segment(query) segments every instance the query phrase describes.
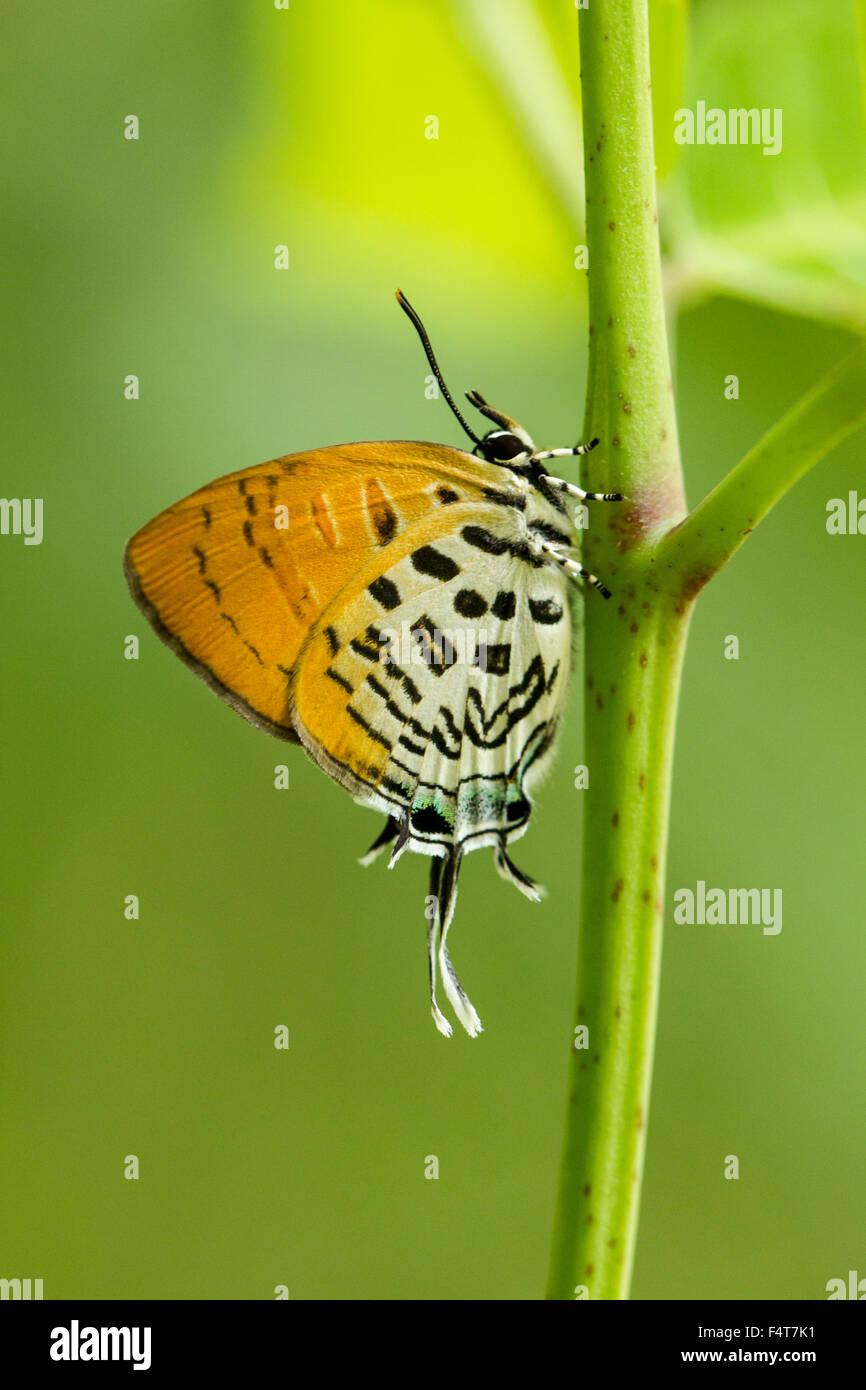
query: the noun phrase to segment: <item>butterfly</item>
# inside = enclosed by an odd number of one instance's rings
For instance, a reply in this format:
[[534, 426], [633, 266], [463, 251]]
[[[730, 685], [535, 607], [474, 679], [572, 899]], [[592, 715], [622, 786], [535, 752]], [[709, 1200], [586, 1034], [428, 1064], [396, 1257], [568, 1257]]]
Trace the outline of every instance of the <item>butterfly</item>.
[[472, 430], [449, 393], [421, 319], [400, 290], [397, 299], [417, 331], [442, 395], [474, 446], [471, 452], [436, 443], [393, 441], [328, 446], [279, 458], [220, 477], [157, 515], [128, 542], [123, 565], [133, 597], [161, 639], [238, 713], [268, 733], [303, 746], [316, 763], [359, 802], [387, 815], [386, 826], [360, 862], [366, 865], [390, 848], [389, 868], [409, 849], [432, 857], [426, 912], [431, 1011], [438, 1031], [449, 1037], [453, 1029], [436, 1002], [437, 962], [450, 1006], [471, 1037], [482, 1025], [454, 969], [446, 946], [463, 855], [490, 846], [498, 873], [534, 901], [541, 888], [512, 862], [507, 849], [529, 826], [533, 788], [551, 760], [571, 672], [572, 581], [582, 579], [608, 599], [609, 591], [574, 558], [567, 499], [618, 501], [619, 493], [591, 493], [546, 471], [551, 460], [585, 454], [599, 442], [538, 452], [527, 431], [472, 390], [466, 399], [495, 426], [481, 437]]

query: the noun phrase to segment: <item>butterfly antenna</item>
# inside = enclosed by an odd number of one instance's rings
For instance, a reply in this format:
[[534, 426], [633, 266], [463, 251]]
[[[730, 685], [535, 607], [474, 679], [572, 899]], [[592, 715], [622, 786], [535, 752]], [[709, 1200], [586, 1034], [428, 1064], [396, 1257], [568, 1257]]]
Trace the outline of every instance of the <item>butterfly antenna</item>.
[[446, 385], [437, 362], [427, 333], [419, 316], [399, 288], [396, 292], [396, 299], [413, 324], [418, 334], [428, 360], [442, 392], [451, 410], [466, 433], [477, 446], [482, 441], [472, 430], [457, 407]]

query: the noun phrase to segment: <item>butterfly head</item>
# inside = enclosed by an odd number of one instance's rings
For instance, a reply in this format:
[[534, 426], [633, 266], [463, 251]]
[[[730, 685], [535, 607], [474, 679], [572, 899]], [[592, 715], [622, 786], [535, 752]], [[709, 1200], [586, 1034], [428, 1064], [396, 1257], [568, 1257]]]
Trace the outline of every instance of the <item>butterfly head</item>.
[[511, 466], [528, 462], [534, 452], [534, 444], [528, 434], [518, 426], [509, 430], [499, 429], [488, 432], [481, 440], [476, 450], [486, 461], [496, 464]]
[[466, 395], [471, 404], [494, 423], [496, 427], [481, 438], [475, 434], [456, 405], [444, 380], [427, 334], [420, 317], [400, 290], [396, 292], [397, 301], [416, 329], [429, 362], [444, 397], [453, 413], [474, 444], [474, 452], [489, 462], [508, 466], [527, 462], [534, 456], [535, 446], [527, 432], [515, 421], [488, 404], [478, 391], [467, 391]]
[[514, 420], [488, 404], [478, 391], [473, 390], [466, 393], [467, 398], [474, 407], [494, 422], [496, 427], [483, 436], [476, 444], [475, 452], [479, 454], [488, 462], [509, 466], [526, 463], [535, 454], [535, 446], [529, 434]]
[[571, 448], [537, 451], [530, 435], [514, 420], [490, 405], [478, 390], [466, 391], [466, 398], [478, 411], [492, 421], [495, 427], [480, 438], [472, 429], [458, 408], [444, 380], [422, 321], [402, 292], [398, 290], [396, 294], [398, 302], [415, 327], [429, 362], [446, 402], [463, 429], [474, 444], [473, 453], [490, 463], [520, 470], [524, 474], [528, 470], [535, 484], [543, 489], [550, 484], [586, 499], [601, 500], [622, 500], [619, 494], [585, 493], [562, 480], [551, 478], [543, 464], [548, 460], [556, 457], [586, 454], [600, 442], [596, 437], [585, 445], [580, 444]]

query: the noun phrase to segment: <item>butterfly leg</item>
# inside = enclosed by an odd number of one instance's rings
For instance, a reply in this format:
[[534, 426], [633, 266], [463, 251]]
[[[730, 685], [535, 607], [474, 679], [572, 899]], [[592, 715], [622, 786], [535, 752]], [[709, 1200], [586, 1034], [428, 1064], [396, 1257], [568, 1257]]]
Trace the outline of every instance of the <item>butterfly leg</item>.
[[533, 456], [536, 461], [541, 461], [552, 458], [563, 457], [583, 456], [592, 451], [600, 442], [597, 436], [587, 444], [579, 444], [573, 447], [556, 449], [538, 452]]
[[438, 856], [433, 858], [431, 865], [430, 886], [430, 896], [425, 910], [428, 922], [427, 930], [431, 1009], [432, 1016], [437, 1029], [446, 1037], [451, 1037], [453, 1028], [440, 1011], [436, 998], [436, 976], [437, 972], [436, 955], [436, 944], [439, 933], [440, 919], [439, 905], [440, 899], [440, 883], [442, 871], [442, 860]]
[[[545, 477], [548, 484], [569, 495], [583, 500], [618, 501], [625, 500], [622, 494], [589, 492], [582, 489], [576, 485], [545, 472]], [[594, 438], [588, 445], [579, 444], [570, 448], [560, 448], [536, 452], [533, 456], [533, 462], [542, 462], [551, 459], [585, 455], [594, 449], [599, 443], [599, 438]]]
[[447, 996], [458, 1018], [471, 1037], [476, 1037], [483, 1029], [477, 1013], [463, 988], [449, 955], [446, 944], [447, 933], [453, 916], [457, 895], [457, 881], [463, 850], [453, 849], [448, 852], [442, 862], [438, 880], [437, 907], [440, 925], [439, 964]]
[[564, 570], [566, 574], [573, 579], [582, 578], [601, 592], [607, 600], [612, 596], [606, 587], [603, 582], [577, 562], [573, 560], [551, 542], [541, 541], [540, 550], [547, 555]]
[[617, 501], [624, 500], [623, 495], [618, 493], [601, 493], [585, 491], [578, 486], [558, 477], [545, 473], [544, 477], [547, 484], [571, 496], [582, 500]]

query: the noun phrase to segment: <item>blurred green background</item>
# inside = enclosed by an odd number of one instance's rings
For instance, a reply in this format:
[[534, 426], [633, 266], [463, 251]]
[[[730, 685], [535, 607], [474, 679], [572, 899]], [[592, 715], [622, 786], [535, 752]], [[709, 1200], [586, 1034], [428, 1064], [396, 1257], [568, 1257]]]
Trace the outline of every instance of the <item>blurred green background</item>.
[[[549, 886], [547, 902], [534, 907], [495, 876], [489, 853], [469, 856], [452, 938], [456, 962], [487, 1029], [479, 1041], [434, 1032], [426, 997], [425, 861], [356, 865], [380, 825], [292, 748], [267, 738], [223, 706], [160, 644], [130, 600], [120, 567], [125, 539], [156, 512], [215, 476], [279, 454], [351, 439], [461, 439], [443, 403], [424, 399], [425, 360], [392, 295], [399, 284], [422, 312], [453, 390], [477, 386], [550, 446], [574, 440], [582, 422], [587, 330], [584, 275], [572, 263], [582, 233], [576, 13], [570, 1], [291, 0], [291, 8], [197, 0], [92, 1], [87, 7], [29, 6], [3, 18], [4, 227], [3, 495], [45, 498], [44, 544], [2, 536], [4, 760], [0, 1277], [43, 1277], [45, 1297], [267, 1299], [284, 1283], [294, 1298], [535, 1299], [545, 1288], [571, 1033], [578, 880], [580, 681], [576, 679], [562, 748], [517, 861]], [[669, 911], [635, 1298], [824, 1298], [827, 1279], [866, 1270], [864, 1068], [864, 538], [826, 534], [826, 500], [865, 488], [861, 434], [805, 478], [701, 597], [692, 626], [681, 706], [667, 891], [696, 884], [783, 888], [784, 930], [674, 926]], [[652, 0], [659, 161], [687, 490], [694, 503], [849, 345], [866, 323], [866, 187], [856, 8], [843, 0], [708, 0], [694, 7]], [[784, 108], [784, 151], [775, 159], [754, 148], [673, 148], [671, 110], [702, 98], [710, 105]], [[290, 764], [290, 790], [273, 789], [274, 765]], [[141, 637], [140, 660], [123, 660], [126, 634]], [[140, 894], [140, 920], [124, 920], [124, 898]], [[126, 374], [140, 376], [140, 400], [123, 399]], [[122, 138], [126, 115], [139, 115], [140, 140]], [[739, 636], [740, 660], [723, 659], [725, 635]], [[139, 1156], [140, 1180], [123, 1179], [125, 1155]], [[276, 1025], [290, 1027], [290, 1050], [273, 1049]], [[272, 267], [278, 243], [290, 247], [290, 270]], [[739, 1156], [740, 1180], [723, 1179], [727, 1154]], [[739, 376], [739, 400], [723, 397], [728, 374]]]

